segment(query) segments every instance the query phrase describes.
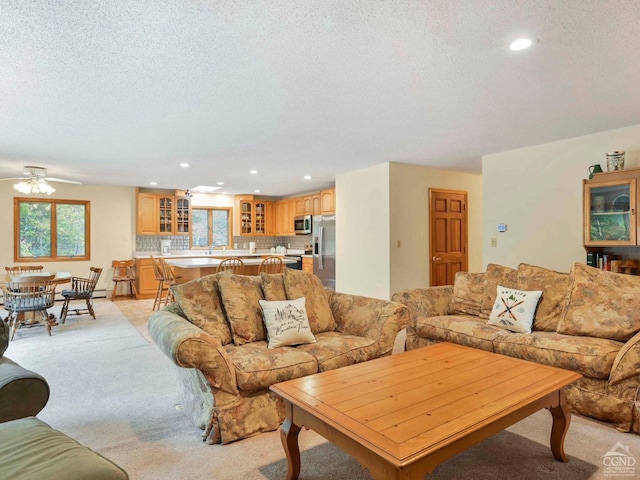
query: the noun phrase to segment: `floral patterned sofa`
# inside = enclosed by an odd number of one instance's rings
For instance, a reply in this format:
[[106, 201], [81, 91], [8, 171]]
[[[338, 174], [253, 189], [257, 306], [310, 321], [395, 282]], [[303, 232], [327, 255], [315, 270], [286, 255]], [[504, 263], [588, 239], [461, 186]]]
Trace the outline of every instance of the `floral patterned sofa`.
[[[451, 342], [575, 371], [583, 375], [582, 379], [568, 387], [566, 391], [568, 404], [574, 412], [612, 423], [619, 431], [640, 433], [640, 277], [613, 273], [576, 263], [569, 273], [561, 273], [526, 264], [520, 264], [517, 269], [491, 264], [481, 273], [457, 272], [454, 286], [409, 289], [393, 294], [393, 299], [408, 306], [411, 315], [407, 329], [406, 349], [410, 350], [443, 341]], [[492, 325], [490, 319], [505, 313], [510, 315], [503, 298], [497, 299], [500, 286], [525, 292], [542, 291], [542, 295], [535, 311], [531, 333], [515, 333], [498, 324]]]
[[[148, 322], [149, 331], [156, 344], [176, 365], [181, 387], [183, 404], [196, 426], [204, 430], [202, 437], [208, 443], [227, 443], [259, 433], [277, 429], [284, 418], [283, 403], [268, 390], [272, 384], [364, 361], [391, 354], [397, 333], [406, 326], [409, 316], [407, 308], [398, 303], [325, 290], [317, 276], [309, 273], [285, 268], [283, 274], [252, 276], [235, 275], [227, 272], [210, 275], [171, 288], [177, 301], [161, 311], [153, 313]], [[277, 332], [265, 326], [260, 301], [279, 302], [305, 298], [308, 326], [316, 342], [270, 348], [273, 338], [267, 334]]]

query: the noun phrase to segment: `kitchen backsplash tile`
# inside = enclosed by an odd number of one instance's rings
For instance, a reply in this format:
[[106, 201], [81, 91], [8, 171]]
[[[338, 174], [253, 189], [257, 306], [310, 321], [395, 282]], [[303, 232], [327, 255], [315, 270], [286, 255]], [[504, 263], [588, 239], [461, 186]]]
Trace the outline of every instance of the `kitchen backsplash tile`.
[[[282, 245], [288, 248], [295, 249], [303, 249], [312, 244], [312, 235], [298, 235], [294, 236], [234, 236], [232, 248], [244, 249], [248, 250], [250, 241], [256, 243], [256, 248], [260, 250]], [[184, 235], [180, 236], [160, 236], [140, 235], [136, 237], [136, 251], [143, 252], [155, 252], [160, 251], [160, 240], [171, 240], [171, 247], [172, 251], [178, 251], [189, 250], [189, 237]]]

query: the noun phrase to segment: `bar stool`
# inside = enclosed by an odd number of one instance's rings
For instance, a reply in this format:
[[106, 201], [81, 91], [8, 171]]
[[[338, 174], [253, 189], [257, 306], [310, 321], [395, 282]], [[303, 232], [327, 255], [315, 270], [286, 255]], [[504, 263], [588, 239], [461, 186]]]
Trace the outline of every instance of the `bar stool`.
[[155, 279], [158, 283], [158, 285], [152, 309], [154, 311], [159, 308], [162, 303], [164, 299], [164, 294], [166, 289], [168, 296], [168, 287], [169, 286], [165, 287], [165, 278], [164, 269], [162, 265], [161, 259], [151, 256], [152, 265], [153, 265]]
[[269, 256], [264, 259], [261, 263], [258, 268], [258, 274], [263, 272], [269, 274], [275, 274], [283, 272], [284, 264], [281, 257], [275, 256]]
[[236, 257], [232, 257], [224, 260], [219, 264], [216, 270], [216, 273], [228, 270], [231, 270], [235, 274], [244, 274], [244, 262], [240, 258]]
[[[136, 279], [134, 271], [134, 260], [113, 260], [112, 265], [114, 272], [113, 276], [114, 286], [111, 298], [113, 302], [116, 298], [125, 297], [132, 297], [137, 299], [138, 296], [135, 284]], [[116, 295], [119, 283], [129, 284], [129, 295]]]

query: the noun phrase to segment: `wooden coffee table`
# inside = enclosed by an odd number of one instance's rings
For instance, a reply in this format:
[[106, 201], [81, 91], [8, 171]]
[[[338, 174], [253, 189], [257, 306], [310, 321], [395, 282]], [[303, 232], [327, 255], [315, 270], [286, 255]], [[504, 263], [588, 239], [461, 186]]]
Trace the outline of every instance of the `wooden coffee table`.
[[553, 455], [559, 461], [569, 461], [564, 452], [564, 440], [570, 424], [570, 414], [564, 402], [563, 388], [582, 377], [577, 373], [448, 343], [434, 345], [273, 385], [270, 389], [285, 401], [286, 419], [281, 428], [281, 439], [288, 461], [288, 480], [297, 480], [301, 467], [298, 435], [302, 426], [312, 429], [357, 459], [377, 479], [421, 479], [438, 465], [449, 458], [543, 408], [549, 409], [553, 420], [550, 444]]

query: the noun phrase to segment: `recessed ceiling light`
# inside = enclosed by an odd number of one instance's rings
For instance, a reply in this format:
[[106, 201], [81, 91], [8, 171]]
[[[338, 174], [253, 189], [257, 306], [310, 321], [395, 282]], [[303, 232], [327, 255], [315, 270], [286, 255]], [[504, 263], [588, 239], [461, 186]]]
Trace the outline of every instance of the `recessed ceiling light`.
[[252, 174], [256, 174], [259, 172], [256, 170], [250, 170], [249, 173]]
[[312, 177], [309, 175], [305, 175], [303, 178], [306, 180], [310, 180]]
[[260, 193], [260, 190], [259, 189], [255, 189], [254, 192], [255, 193]]
[[225, 184], [225, 183], [221, 181], [216, 183], [218, 184], [216, 185], [221, 185], [221, 186]]
[[536, 39], [528, 38], [519, 38], [514, 41], [510, 44], [509, 48], [514, 51], [518, 51], [523, 50], [528, 48], [532, 45], [538, 41]]
[[185, 168], [189, 167], [190, 166], [189, 163], [183, 162], [184, 163], [180, 163], [179, 166]]
[[157, 182], [153, 181], [152, 182], [151, 180], [150, 185], [157, 185]]

